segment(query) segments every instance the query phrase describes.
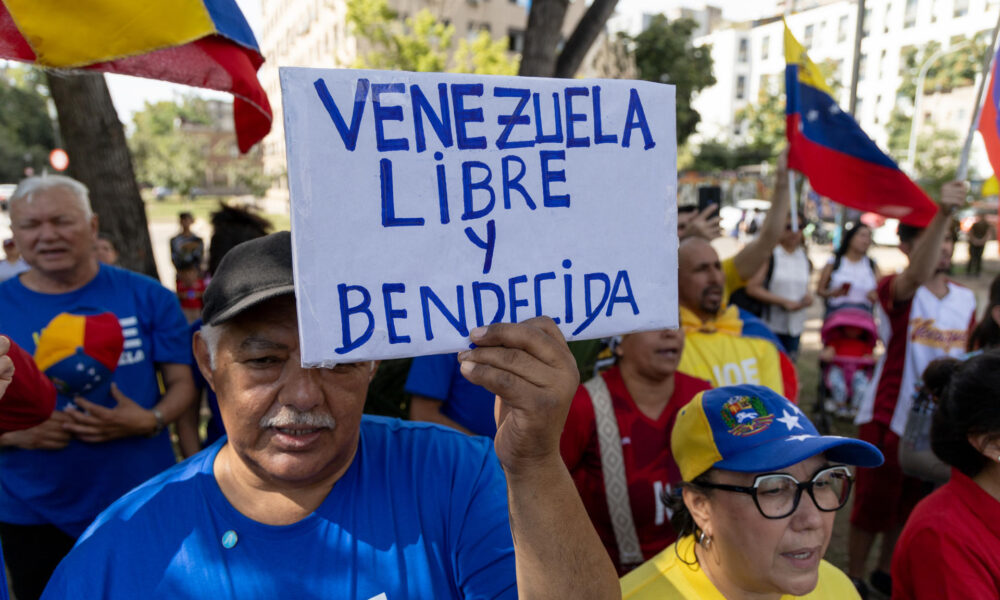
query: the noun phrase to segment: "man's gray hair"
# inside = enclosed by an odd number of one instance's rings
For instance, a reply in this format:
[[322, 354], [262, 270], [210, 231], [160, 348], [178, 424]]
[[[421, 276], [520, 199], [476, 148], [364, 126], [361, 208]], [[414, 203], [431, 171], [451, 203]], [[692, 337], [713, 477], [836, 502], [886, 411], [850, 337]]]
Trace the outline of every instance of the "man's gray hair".
[[19, 184], [10, 198], [11, 207], [22, 201], [31, 202], [35, 193], [56, 188], [63, 188], [69, 190], [77, 201], [86, 218], [90, 218], [94, 214], [89, 200], [89, 192], [87, 187], [82, 183], [70, 177], [62, 175], [44, 175], [42, 176], [34, 176], [23, 179]]
[[216, 355], [220, 338], [224, 324], [213, 326], [204, 323], [198, 333], [208, 348], [210, 361], [209, 368], [214, 369], [216, 365]]

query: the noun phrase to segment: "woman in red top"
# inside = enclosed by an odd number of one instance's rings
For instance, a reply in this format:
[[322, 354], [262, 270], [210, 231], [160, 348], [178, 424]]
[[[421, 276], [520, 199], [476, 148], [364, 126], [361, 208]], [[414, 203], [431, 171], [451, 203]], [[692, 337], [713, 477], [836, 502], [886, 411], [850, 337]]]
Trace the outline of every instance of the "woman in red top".
[[[561, 452], [592, 521], [621, 575], [672, 544], [676, 538], [661, 498], [681, 476], [670, 451], [670, 435], [677, 412], [699, 392], [711, 388], [708, 382], [675, 372], [685, 343], [682, 330], [663, 330], [626, 335], [613, 347], [617, 364], [579, 388], [573, 400], [561, 440]], [[599, 432], [600, 398], [591, 396], [595, 391], [597, 396], [604, 395], [608, 418], [603, 437]], [[611, 439], [609, 447], [620, 450], [602, 456], [600, 439]], [[632, 521], [617, 533], [612, 523], [612, 510], [620, 521]], [[613, 474], [608, 479], [612, 499], [610, 510], [605, 479], [606, 467]]]
[[910, 516], [896, 546], [892, 564], [893, 600], [971, 600], [1000, 598], [1000, 406], [995, 391], [1000, 388], [1000, 352], [993, 350], [961, 362], [954, 359], [941, 359], [928, 366], [923, 379], [928, 386], [943, 390], [932, 425], [931, 446], [937, 456], [953, 468], [950, 481], [919, 503]]

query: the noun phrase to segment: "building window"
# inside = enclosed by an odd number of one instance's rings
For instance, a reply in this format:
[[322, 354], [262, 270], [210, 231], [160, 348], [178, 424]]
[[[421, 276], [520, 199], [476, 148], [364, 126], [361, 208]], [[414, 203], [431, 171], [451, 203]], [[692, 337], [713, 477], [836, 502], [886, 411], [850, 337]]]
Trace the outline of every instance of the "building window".
[[517, 53], [522, 53], [524, 47], [525, 31], [520, 29], [508, 29], [509, 51]]
[[737, 76], [736, 89], [736, 99], [741, 100], [745, 99], [746, 91], [746, 76], [742, 75]]
[[838, 25], [838, 35], [837, 39], [838, 43], [846, 41], [847, 37], [847, 30], [849, 21], [849, 17], [846, 15], [844, 15], [839, 18]]
[[902, 76], [907, 72], [908, 68], [907, 61], [907, 57], [914, 52], [914, 46], [905, 46], [900, 50], [899, 61], [899, 75]]
[[766, 36], [762, 38], [761, 45], [761, 60], [767, 60], [769, 57], [770, 36]]
[[858, 81], [864, 81], [866, 77], [867, 61], [867, 54], [862, 52], [859, 58], [858, 77]]
[[866, 8], [864, 12], [863, 19], [862, 28], [862, 37], [866, 37], [870, 34], [872, 14], [872, 9]]
[[969, 4], [969, 0], [954, 0], [953, 15], [956, 18], [962, 17], [968, 14]]
[[813, 45], [814, 25], [811, 24], [806, 26], [803, 38], [803, 44], [806, 49], [811, 49]]
[[743, 63], [747, 63], [749, 58], [748, 56], [749, 52], [749, 41], [746, 37], [739, 40], [738, 55], [738, 62]]
[[885, 9], [883, 25], [884, 25], [883, 29], [884, 33], [888, 33], [890, 30], [890, 15], [892, 7], [891, 3], [887, 4]]
[[919, 0], [906, 0], [904, 19], [904, 28], [911, 28], [916, 25], [917, 11]]

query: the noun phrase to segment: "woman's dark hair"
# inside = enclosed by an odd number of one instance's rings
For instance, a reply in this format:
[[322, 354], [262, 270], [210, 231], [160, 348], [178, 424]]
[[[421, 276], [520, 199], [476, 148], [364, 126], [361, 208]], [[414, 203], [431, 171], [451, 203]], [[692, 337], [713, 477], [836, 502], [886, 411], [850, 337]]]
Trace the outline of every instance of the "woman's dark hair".
[[221, 204], [220, 209], [211, 215], [211, 220], [213, 227], [213, 233], [210, 243], [208, 273], [214, 274], [220, 261], [227, 252], [240, 243], [267, 235], [273, 227], [269, 221], [247, 209]]
[[[710, 483], [708, 476], [709, 471], [700, 475], [689, 482], [685, 482], [671, 489], [665, 489], [661, 494], [661, 500], [670, 514], [670, 524], [679, 539], [689, 535], [694, 535], [697, 543], [697, 538], [701, 532], [684, 502], [682, 493], [683, 487], [689, 487], [703, 494], [709, 494], [711, 490], [700, 486], [701, 483]], [[678, 555], [678, 559], [687, 564], [692, 565], [697, 562], [697, 556], [690, 562]]]
[[934, 360], [927, 368], [923, 376], [924, 383], [939, 400], [931, 427], [931, 448], [938, 458], [970, 477], [975, 476], [991, 461], [967, 440], [970, 435], [987, 434], [990, 439], [1000, 438], [1000, 402], [996, 398], [996, 390], [1000, 389], [1000, 351], [987, 351], [963, 362], [950, 358]]
[[850, 228], [845, 226], [840, 245], [835, 253], [835, 259], [842, 259], [846, 254], [854, 237], [860, 230], [862, 228], [870, 229], [867, 225], [859, 221], [855, 221], [850, 224]]
[[990, 287], [989, 302], [982, 315], [981, 321], [976, 326], [969, 338], [967, 350], [989, 349], [1000, 345], [1000, 327], [993, 318], [992, 309], [1000, 304], [1000, 274], [992, 280]]

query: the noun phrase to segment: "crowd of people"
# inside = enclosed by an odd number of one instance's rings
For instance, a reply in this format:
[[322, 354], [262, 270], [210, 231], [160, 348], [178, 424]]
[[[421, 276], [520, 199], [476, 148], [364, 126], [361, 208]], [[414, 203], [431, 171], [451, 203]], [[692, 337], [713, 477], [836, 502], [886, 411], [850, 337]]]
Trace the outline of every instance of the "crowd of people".
[[[1000, 494], [1000, 406], [990, 394], [1000, 383], [1000, 278], [994, 282], [990, 304], [977, 321], [975, 293], [949, 279], [955, 235], [951, 214], [965, 201], [966, 187], [956, 182], [943, 186], [938, 213], [926, 228], [900, 227], [900, 247], [909, 263], [900, 273], [885, 274], [869, 255], [873, 231], [860, 221], [848, 225], [830, 261], [813, 274], [800, 225], [792, 216], [782, 156], [770, 211], [753, 220], [753, 235], [736, 255], [722, 259], [711, 242], [720, 232], [714, 211], [681, 209], [678, 216], [678, 329], [625, 334], [605, 341], [607, 359], [581, 384], [577, 361], [555, 323], [546, 317], [474, 329], [469, 351], [413, 359], [406, 382], [409, 421], [363, 414], [375, 361], [306, 370], [300, 364], [290, 238], [250, 211], [221, 206], [209, 245], [192, 231], [194, 216], [184, 212], [170, 246], [176, 290], [119, 267], [113, 240], [102, 236], [83, 184], [64, 176], [29, 177], [9, 200], [13, 238], [4, 242], [0, 289], [0, 542], [15, 598], [259, 597], [414, 598], [867, 598], [872, 586], [888, 598], [999, 598]], [[795, 364], [807, 310], [816, 297], [824, 302], [821, 392], [815, 407], [807, 401]], [[846, 573], [825, 561], [836, 512], [852, 501]], [[854, 420], [856, 437], [827, 436], [806, 414], [815, 411]], [[878, 542], [877, 569], [866, 570]]]

